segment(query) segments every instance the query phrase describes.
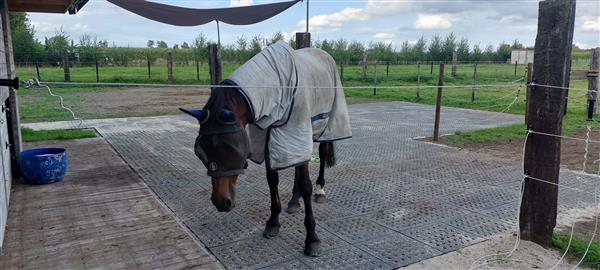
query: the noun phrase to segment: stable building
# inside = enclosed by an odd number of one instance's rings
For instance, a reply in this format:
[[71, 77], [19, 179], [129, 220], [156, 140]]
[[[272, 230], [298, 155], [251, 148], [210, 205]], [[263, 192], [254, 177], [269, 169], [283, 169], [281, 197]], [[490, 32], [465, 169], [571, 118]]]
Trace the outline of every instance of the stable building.
[[19, 154], [21, 151], [21, 141], [17, 91], [19, 82], [15, 80], [15, 68], [13, 56], [13, 49], [11, 37], [9, 15], [9, 11], [20, 12], [67, 13], [76, 14], [89, 0], [0, 0], [0, 25], [2, 33], [2, 38], [0, 42], [0, 101], [1, 112], [0, 115], [0, 145], [1, 173], [2, 177], [0, 182], [0, 252], [2, 251], [10, 199], [11, 184], [14, 177], [18, 176], [18, 166]]

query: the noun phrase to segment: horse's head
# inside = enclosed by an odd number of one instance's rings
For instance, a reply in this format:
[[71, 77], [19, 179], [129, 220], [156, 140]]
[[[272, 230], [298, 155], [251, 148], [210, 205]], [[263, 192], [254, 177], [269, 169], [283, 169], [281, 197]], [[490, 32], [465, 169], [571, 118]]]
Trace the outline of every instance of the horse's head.
[[236, 182], [238, 175], [243, 173], [247, 166], [247, 160], [250, 151], [249, 138], [244, 128], [245, 124], [241, 122], [236, 113], [226, 108], [214, 111], [208, 109], [198, 110], [180, 109], [184, 112], [198, 119], [200, 126], [199, 134], [195, 141], [194, 149], [196, 156], [200, 159], [207, 169], [209, 175], [212, 179], [212, 192], [211, 201], [220, 212], [229, 212], [235, 205]]

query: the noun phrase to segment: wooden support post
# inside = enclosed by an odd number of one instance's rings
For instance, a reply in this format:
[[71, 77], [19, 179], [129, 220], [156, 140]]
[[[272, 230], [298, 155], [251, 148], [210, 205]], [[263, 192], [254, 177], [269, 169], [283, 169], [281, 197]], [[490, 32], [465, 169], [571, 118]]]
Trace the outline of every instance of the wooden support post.
[[478, 63], [476, 61], [473, 66], [473, 72], [472, 83], [472, 87], [471, 102], [473, 103], [475, 100], [475, 95], [477, 80], [477, 67]]
[[97, 59], [95, 62], [96, 78], [97, 82], [101, 81], [100, 80], [99, 73], [99, 63]]
[[375, 96], [377, 92], [377, 62], [375, 62], [374, 67], [374, 84], [373, 95]]
[[64, 78], [64, 82], [69, 82], [71, 81], [69, 63], [69, 57], [67, 52], [66, 51], [63, 55], [63, 64]]
[[433, 68], [434, 64], [433, 61], [431, 61], [430, 66], [431, 66], [430, 69], [430, 74], [431, 76], [433, 72]]
[[222, 72], [221, 55], [218, 44], [210, 44], [208, 48], [209, 50], [209, 65], [210, 81], [211, 85], [217, 85], [221, 82], [222, 78]]
[[420, 98], [420, 88], [421, 70], [421, 64], [419, 61], [417, 64], [417, 89], [416, 93], [417, 99], [418, 101]]
[[590, 61], [590, 68], [587, 74], [588, 80], [588, 107], [591, 102], [593, 107], [592, 110], [593, 114], [597, 114], [597, 99], [599, 79], [600, 65], [600, 46], [592, 50], [592, 57]]
[[37, 79], [41, 81], [40, 71], [39, 68], [40, 68], [39, 66], [39, 62], [36, 62], [36, 71]]
[[[572, 0], [547, 0], [539, 2], [538, 23], [534, 57], [533, 80], [536, 84], [531, 90], [531, 97], [528, 115], [528, 128], [532, 131], [560, 136], [566, 103], [567, 91], [559, 88], [539, 86], [544, 85], [569, 88], [570, 62], [573, 38], [576, 1]], [[524, 167], [525, 179], [519, 221], [521, 239], [534, 242], [545, 247], [551, 247], [553, 231], [556, 224], [560, 160], [561, 138], [535, 133], [530, 133], [525, 148]], [[535, 180], [540, 179], [549, 183]]]
[[[9, 96], [6, 101], [3, 100], [4, 104], [8, 106], [7, 119], [8, 139], [9, 145], [3, 145], [2, 147], [10, 147], [12, 179], [6, 179], [5, 186], [6, 190], [10, 191], [11, 184], [10, 180], [14, 179], [20, 175], [19, 165], [20, 155], [22, 148], [22, 141], [19, 108], [19, 100], [17, 90], [11, 87], [8, 87]], [[11, 30], [8, 6], [7, 1], [3, 1], [0, 4], [1, 28], [3, 29], [3, 37], [5, 56], [5, 61], [3, 61], [6, 68], [6, 78], [11, 79], [15, 78], [15, 65], [13, 55], [13, 44], [11, 34]], [[5, 199], [9, 202], [10, 192]], [[0, 70], [4, 69], [3, 66]]]
[[458, 54], [455, 50], [452, 55], [452, 69], [451, 74], [452, 78], [455, 78], [457, 73], [458, 55]]
[[196, 75], [198, 82], [200, 79], [200, 64], [198, 60], [196, 60]]
[[435, 114], [434, 131], [433, 141], [438, 141], [439, 139], [439, 131], [440, 117], [441, 111], [442, 93], [444, 82], [444, 65], [442, 62], [439, 67], [438, 89], [437, 93], [436, 102]]
[[514, 74], [515, 78], [517, 76], [518, 62], [519, 61], [515, 61]]
[[297, 32], [296, 35], [296, 49], [308, 48], [311, 47], [311, 34], [306, 32]]
[[168, 78], [167, 78], [169, 83], [172, 83], [173, 81], [173, 57], [172, 52], [168, 52], [167, 59], [167, 66]]
[[533, 78], [533, 64], [528, 62], [527, 67], [527, 84], [526, 91], [525, 110], [525, 123], [526, 125], [529, 121], [528, 122], [530, 107], [529, 109], [531, 98], [531, 88], [529, 85]]

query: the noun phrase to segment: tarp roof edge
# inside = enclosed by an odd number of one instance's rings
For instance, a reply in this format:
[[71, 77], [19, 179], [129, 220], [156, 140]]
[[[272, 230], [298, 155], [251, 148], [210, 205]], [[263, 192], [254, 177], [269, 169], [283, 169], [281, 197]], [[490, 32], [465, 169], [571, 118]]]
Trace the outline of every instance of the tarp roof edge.
[[238, 7], [207, 9], [197, 9], [173, 6], [169, 5], [141, 0], [107, 0], [110, 2], [133, 13], [152, 20], [172, 25], [181, 26], [195, 26], [205, 24], [214, 21], [219, 21], [234, 25], [247, 25], [260, 22], [270, 18], [286, 10], [302, 0], [296, 0], [284, 2]]

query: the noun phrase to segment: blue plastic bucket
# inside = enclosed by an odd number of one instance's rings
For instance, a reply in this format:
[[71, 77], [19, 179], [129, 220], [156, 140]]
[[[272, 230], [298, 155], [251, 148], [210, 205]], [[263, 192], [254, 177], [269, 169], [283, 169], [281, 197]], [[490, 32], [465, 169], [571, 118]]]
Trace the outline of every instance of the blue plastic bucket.
[[60, 148], [37, 148], [35, 149], [26, 150], [21, 152], [20, 161], [21, 172], [27, 183], [34, 184], [47, 184], [62, 181], [66, 173], [68, 162], [66, 149]]

